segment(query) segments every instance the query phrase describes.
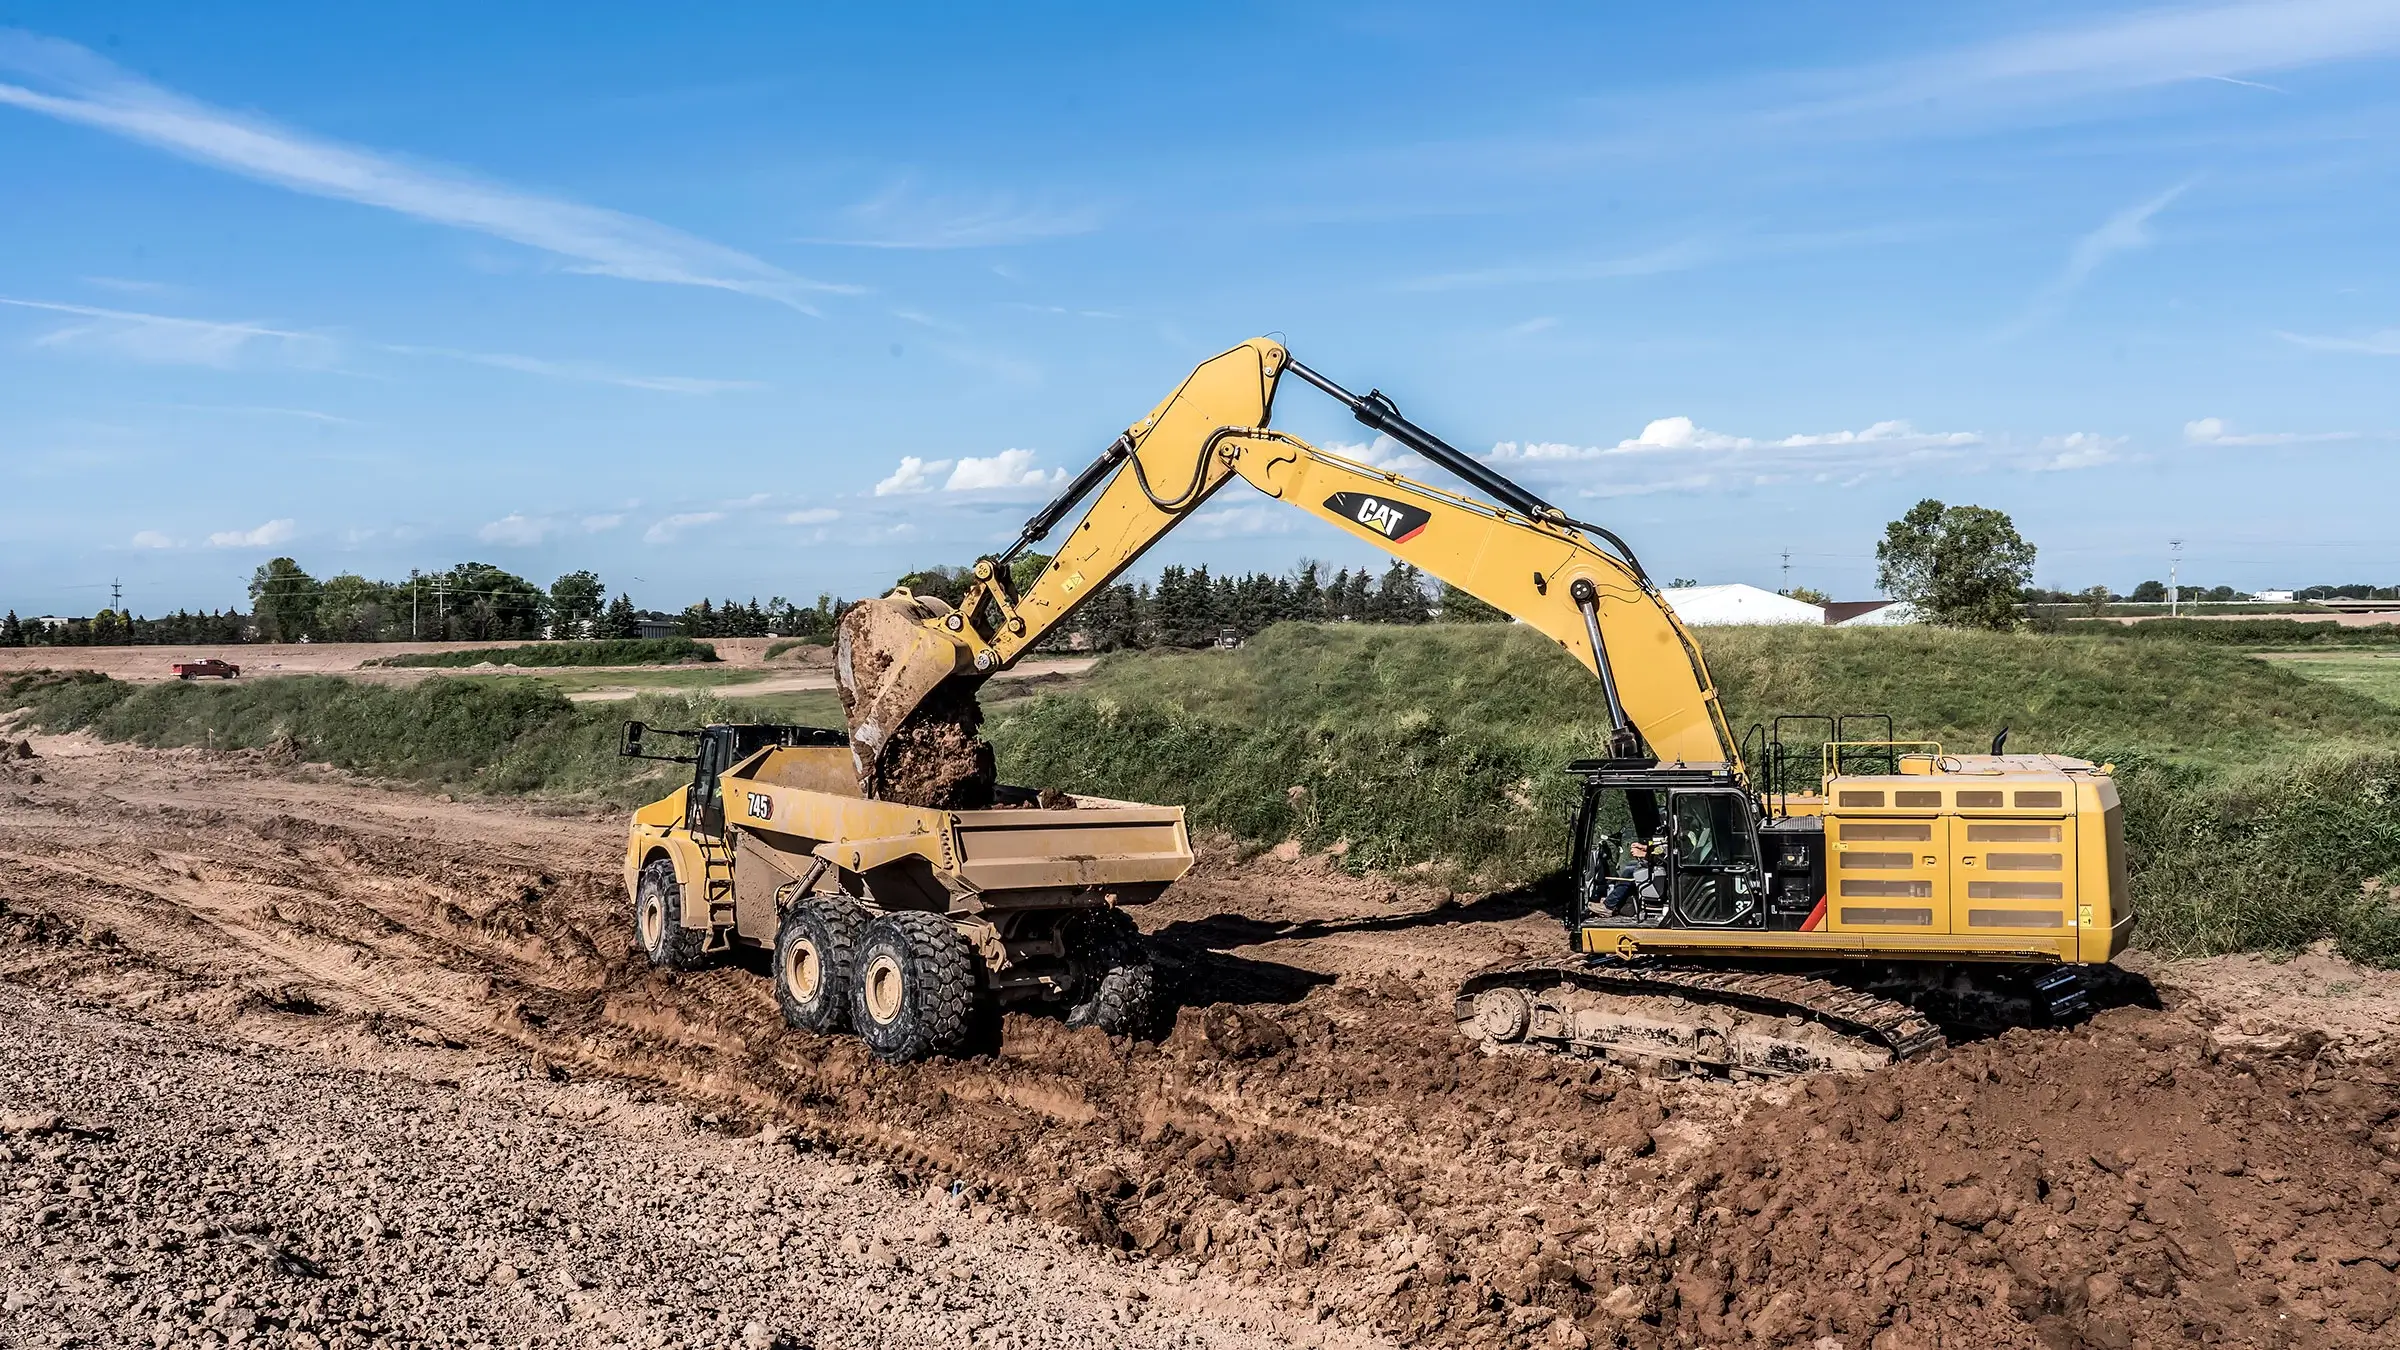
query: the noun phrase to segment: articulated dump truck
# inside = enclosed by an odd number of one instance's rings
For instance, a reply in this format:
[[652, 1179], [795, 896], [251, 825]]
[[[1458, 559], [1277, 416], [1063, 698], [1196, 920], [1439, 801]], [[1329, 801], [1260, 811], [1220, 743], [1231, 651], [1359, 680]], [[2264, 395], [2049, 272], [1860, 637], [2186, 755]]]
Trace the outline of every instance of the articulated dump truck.
[[[776, 996], [787, 1024], [818, 1033], [856, 1032], [880, 1059], [901, 1060], [959, 1049], [980, 1015], [1000, 1006], [1049, 1006], [1074, 1023], [1129, 1035], [1153, 1015], [1154, 973], [1125, 906], [1149, 901], [1188, 871], [1194, 861], [1182, 809], [998, 786], [990, 809], [944, 810], [871, 799], [861, 789], [848, 737], [841, 731], [789, 725], [712, 725], [696, 731], [669, 731], [634, 722], [624, 727], [621, 755], [692, 764], [692, 782], [634, 813], [624, 862], [640, 945], [658, 967], [694, 968], [742, 947], [769, 949]], [[660, 735], [680, 742], [674, 754], [651, 749]]]

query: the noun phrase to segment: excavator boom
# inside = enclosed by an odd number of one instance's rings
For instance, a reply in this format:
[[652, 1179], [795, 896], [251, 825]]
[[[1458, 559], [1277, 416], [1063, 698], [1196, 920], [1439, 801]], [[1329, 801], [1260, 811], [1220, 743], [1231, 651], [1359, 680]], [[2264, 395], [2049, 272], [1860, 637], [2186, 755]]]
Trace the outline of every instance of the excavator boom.
[[[1175, 392], [1124, 433], [1028, 526], [1008, 552], [977, 565], [977, 579], [955, 611], [917, 597], [895, 596], [854, 607], [843, 622], [836, 653], [859, 773], [871, 796], [891, 740], [931, 698], [949, 697], [1013, 663], [1226, 484], [1238, 478], [1271, 498], [1311, 513], [1544, 632], [1598, 676], [1611, 723], [1611, 758], [1643, 758], [1741, 773], [1739, 755], [1697, 647], [1619, 539], [1600, 528], [1574, 522], [1523, 487], [1408, 422], [1380, 392], [1358, 397], [1292, 359], [1281, 343], [1257, 338], [1202, 364]], [[1452, 472], [1493, 499], [1487, 503], [1340, 457], [1268, 426], [1279, 380], [1288, 371], [1342, 402], [1359, 420]], [[1087, 496], [1092, 504], [1061, 539], [1049, 564], [1020, 592], [1011, 585], [1008, 561], [1049, 534]]]

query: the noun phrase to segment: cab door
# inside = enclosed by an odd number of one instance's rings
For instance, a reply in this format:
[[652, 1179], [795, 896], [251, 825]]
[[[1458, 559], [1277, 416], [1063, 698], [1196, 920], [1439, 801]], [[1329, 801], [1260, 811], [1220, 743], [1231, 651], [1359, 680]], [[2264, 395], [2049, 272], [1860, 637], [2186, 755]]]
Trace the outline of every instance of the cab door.
[[1748, 799], [1738, 791], [1680, 791], [1671, 798], [1667, 844], [1671, 869], [1671, 925], [1693, 927], [1754, 927], [1763, 924], [1765, 898], [1754, 823]]
[[711, 727], [701, 733], [695, 763], [695, 780], [687, 802], [687, 825], [694, 834], [710, 838], [721, 838], [725, 831], [721, 777], [728, 764], [731, 743], [725, 728]]

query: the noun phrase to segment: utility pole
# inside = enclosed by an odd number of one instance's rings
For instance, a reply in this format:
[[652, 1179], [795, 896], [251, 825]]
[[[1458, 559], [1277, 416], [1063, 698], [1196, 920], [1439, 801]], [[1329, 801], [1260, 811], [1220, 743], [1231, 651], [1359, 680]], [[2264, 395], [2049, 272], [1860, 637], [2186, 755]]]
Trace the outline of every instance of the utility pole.
[[2179, 617], [2179, 573], [2180, 553], [2184, 543], [2180, 538], [2171, 541], [2171, 556], [2169, 589], [2171, 617]]
[[121, 615], [123, 614], [123, 607], [121, 579], [112, 578], [111, 587], [112, 592], [111, 609]]
[[1787, 547], [1781, 554], [1782, 585], [1781, 593], [1788, 596], [1791, 592], [1790, 579], [1790, 564], [1791, 552]]

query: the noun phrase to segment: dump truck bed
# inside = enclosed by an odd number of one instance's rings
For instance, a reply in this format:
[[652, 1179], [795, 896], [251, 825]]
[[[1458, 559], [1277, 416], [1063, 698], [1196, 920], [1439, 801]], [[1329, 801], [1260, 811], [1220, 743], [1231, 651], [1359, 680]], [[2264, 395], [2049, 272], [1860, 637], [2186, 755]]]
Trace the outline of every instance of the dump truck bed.
[[978, 810], [939, 810], [859, 797], [846, 750], [824, 747], [786, 747], [766, 751], [723, 776], [725, 819], [765, 848], [787, 858], [807, 856], [870, 878], [889, 868], [925, 869], [952, 894], [964, 893], [983, 905], [1002, 905], [1017, 897], [1052, 896], [1062, 890], [1102, 891], [1120, 903], [1146, 899], [1188, 872], [1193, 860], [1182, 809], [1055, 794], [1059, 807], [1009, 806]]

